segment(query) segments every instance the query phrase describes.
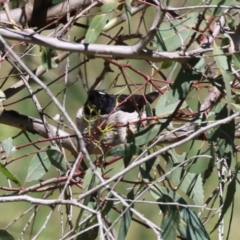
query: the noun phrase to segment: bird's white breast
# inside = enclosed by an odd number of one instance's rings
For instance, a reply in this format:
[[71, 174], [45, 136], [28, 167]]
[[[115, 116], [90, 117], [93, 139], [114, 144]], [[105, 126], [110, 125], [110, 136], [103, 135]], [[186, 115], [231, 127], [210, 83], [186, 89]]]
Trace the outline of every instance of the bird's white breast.
[[[77, 111], [76, 118], [76, 123], [78, 128], [81, 132], [81, 133], [85, 134], [89, 133], [89, 129], [93, 129], [98, 126], [105, 120], [107, 121], [101, 129], [103, 130], [108, 126], [118, 124], [125, 125], [129, 123], [138, 121], [140, 117], [138, 112], [129, 113], [121, 111], [117, 111], [111, 114], [110, 116], [106, 115], [101, 115], [96, 118], [95, 121], [87, 121], [85, 116], [84, 115], [83, 111], [83, 107]], [[126, 138], [127, 131], [127, 127], [125, 126], [123, 127], [114, 127], [114, 128], [107, 131], [104, 131], [104, 133], [98, 132], [100, 133], [96, 135], [95, 134], [94, 139], [98, 141], [101, 140], [101, 144], [104, 144], [114, 146], [125, 142]], [[133, 124], [129, 124], [129, 127], [134, 134], [137, 130], [137, 123]], [[142, 115], [141, 113], [141, 118], [147, 117], [146, 116], [145, 111]]]

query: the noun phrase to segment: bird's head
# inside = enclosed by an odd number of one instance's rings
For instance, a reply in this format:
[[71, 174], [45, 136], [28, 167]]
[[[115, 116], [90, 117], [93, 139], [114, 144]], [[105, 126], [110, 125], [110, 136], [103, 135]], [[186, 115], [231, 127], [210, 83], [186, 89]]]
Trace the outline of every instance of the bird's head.
[[84, 113], [87, 115], [95, 116], [96, 115], [103, 115], [108, 114], [114, 109], [116, 102], [116, 98], [114, 95], [110, 95], [105, 92], [101, 91], [94, 90], [90, 90], [88, 93], [88, 97], [86, 102], [84, 105]]

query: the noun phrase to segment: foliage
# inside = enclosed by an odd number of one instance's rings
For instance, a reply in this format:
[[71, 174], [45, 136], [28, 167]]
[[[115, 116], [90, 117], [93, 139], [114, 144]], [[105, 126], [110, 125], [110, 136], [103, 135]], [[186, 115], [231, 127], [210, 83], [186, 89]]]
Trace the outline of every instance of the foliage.
[[[240, 31], [238, 1], [189, 1], [178, 7], [175, 1], [101, 1], [46, 1], [14, 2], [2, 1], [0, 36], [1, 55], [0, 122], [1, 141], [0, 145], [1, 157], [0, 170], [2, 211], [9, 212], [1, 224], [0, 239], [36, 238], [49, 239], [162, 239], [166, 240], [183, 239], [215, 239], [218, 230], [219, 239], [240, 239], [234, 227], [238, 219], [239, 204], [235, 203], [240, 165], [238, 160], [239, 116], [239, 76], [240, 62], [239, 47]], [[143, 95], [151, 91], [159, 91], [160, 97], [152, 104], [146, 103], [144, 113], [134, 113], [137, 118], [126, 121], [119, 117], [114, 118], [114, 122], [109, 121], [115, 112], [107, 116], [97, 116], [92, 119], [82, 118], [83, 123], [73, 121], [77, 112], [84, 104], [86, 92], [91, 89], [104, 90], [109, 93], [139, 94]], [[21, 13], [23, 9], [32, 16], [23, 19]], [[228, 219], [231, 213], [229, 224], [223, 219]], [[129, 113], [123, 113], [125, 118]]]

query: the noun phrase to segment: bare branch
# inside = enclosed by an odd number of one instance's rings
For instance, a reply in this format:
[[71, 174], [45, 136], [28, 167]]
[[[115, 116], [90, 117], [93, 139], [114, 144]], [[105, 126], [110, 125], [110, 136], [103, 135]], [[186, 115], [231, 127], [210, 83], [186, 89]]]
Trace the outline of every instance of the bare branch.
[[[64, 1], [61, 3], [52, 6], [52, 1], [46, 0], [48, 1], [32, 1], [20, 8], [10, 10], [9, 14], [10, 13], [14, 21], [24, 26], [27, 25], [30, 27], [35, 27], [38, 29], [43, 27], [57, 20], [60, 22], [67, 22], [65, 17], [67, 13], [67, 5], [69, 1], [69, 8], [71, 15], [75, 14], [78, 9], [84, 8], [92, 3], [88, 0], [74, 0]], [[8, 23], [8, 18], [5, 11], [0, 11], [0, 18], [2, 22]], [[55, 27], [54, 25], [50, 28]]]
[[33, 43], [42, 46], [50, 47], [54, 49], [72, 52], [79, 52], [96, 57], [113, 57], [132, 59], [142, 59], [149, 60], [154, 62], [166, 60], [172, 60], [180, 62], [183, 62], [199, 54], [210, 51], [212, 49], [206, 49], [198, 48], [200, 49], [195, 49], [186, 53], [185, 56], [180, 56], [179, 51], [171, 52], [144, 50], [139, 53], [135, 53], [135, 46], [116, 46], [100, 44], [80, 44], [62, 41], [55, 38], [40, 35], [36, 33], [29, 33], [26, 31], [15, 31], [11, 29], [0, 28], [0, 34], [3, 37], [14, 40], [18, 40]]
[[[0, 118], [0, 123], [3, 124], [14, 127], [25, 131], [29, 131], [30, 133], [37, 134], [42, 137], [44, 138], [48, 138], [48, 134], [41, 120], [39, 119], [20, 114], [18, 112], [14, 111], [9, 111], [5, 110], [1, 113]], [[62, 146], [71, 152], [74, 156], [78, 156], [77, 147], [77, 143], [76, 138], [72, 137], [68, 133], [57, 128], [49, 124], [49, 128], [52, 133], [55, 133], [55, 137], [61, 140], [61, 142]]]

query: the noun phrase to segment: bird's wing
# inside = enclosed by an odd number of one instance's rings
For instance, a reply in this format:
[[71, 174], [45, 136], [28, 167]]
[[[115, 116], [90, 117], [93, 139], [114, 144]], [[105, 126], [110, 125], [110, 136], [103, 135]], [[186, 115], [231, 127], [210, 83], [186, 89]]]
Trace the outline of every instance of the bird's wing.
[[146, 100], [150, 103], [152, 103], [159, 95], [159, 93], [157, 92], [152, 92], [150, 93], [145, 95], [145, 97], [142, 95], [135, 94], [130, 97], [128, 96], [130, 95], [121, 94], [123, 95], [118, 95], [116, 98], [117, 103], [116, 104], [117, 107], [116, 110], [119, 110], [131, 113], [132, 112], [137, 111], [135, 110], [141, 111], [145, 104], [146, 104]]

